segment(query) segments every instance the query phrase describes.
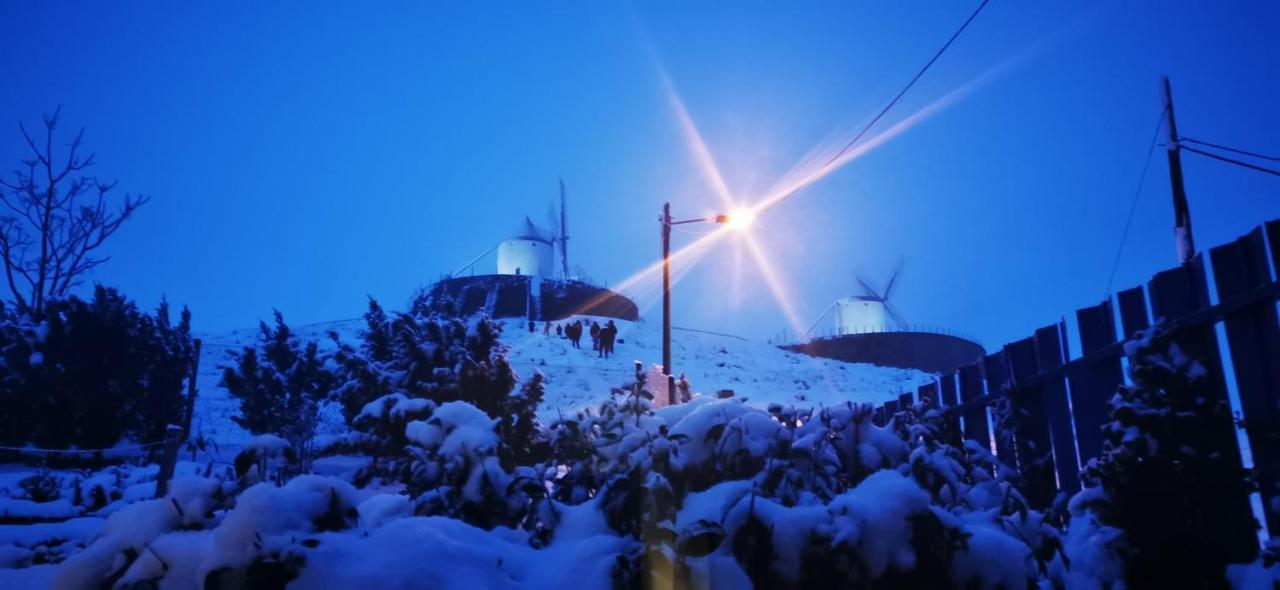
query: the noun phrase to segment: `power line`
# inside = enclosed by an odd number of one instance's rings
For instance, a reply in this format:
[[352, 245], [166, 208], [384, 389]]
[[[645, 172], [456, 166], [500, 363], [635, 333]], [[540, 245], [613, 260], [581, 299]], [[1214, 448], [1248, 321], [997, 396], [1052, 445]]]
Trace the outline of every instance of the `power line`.
[[1120, 241], [1109, 277], [1104, 295], [1104, 300], [1110, 296], [1114, 280], [1135, 212], [1138, 199], [1143, 189], [1151, 161], [1163, 123], [1167, 108], [1162, 109], [1158, 118], [1156, 124], [1138, 183], [1133, 196]]
[[906, 93], [931, 67], [954, 42], [978, 15], [990, 0], [983, 0], [980, 4], [924, 66], [882, 110], [865, 125], [853, 139], [849, 142], [826, 163], [829, 164], [837, 160], [856, 144]]
[[1192, 143], [1197, 144], [1255, 158], [1273, 161], [1280, 161], [1280, 157], [1271, 156], [1212, 143], [1183, 136], [1179, 138], [1179, 142]]
[[1238, 160], [1230, 158], [1195, 148], [1186, 146], [1181, 146], [1182, 149], [1224, 162], [1240, 166], [1257, 171], [1277, 176], [1280, 176], [1280, 171], [1267, 168]]

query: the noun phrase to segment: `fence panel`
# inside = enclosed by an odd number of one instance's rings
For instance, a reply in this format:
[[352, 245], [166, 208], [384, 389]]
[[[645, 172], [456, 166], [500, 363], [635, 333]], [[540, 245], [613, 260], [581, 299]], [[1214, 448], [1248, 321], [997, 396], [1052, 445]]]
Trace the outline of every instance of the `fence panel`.
[[[957, 396], [956, 373], [952, 372], [942, 375], [938, 383], [938, 393], [935, 399], [935, 407], [942, 408], [953, 408], [957, 403]], [[946, 430], [942, 439], [953, 445], [959, 446], [962, 439], [962, 432], [960, 426], [960, 418], [957, 413], [949, 412], [942, 417], [943, 426]]]
[[[1226, 385], [1214, 327], [1212, 323], [1185, 327], [1176, 332], [1173, 338], [1183, 353], [1199, 362], [1206, 369], [1205, 390], [1210, 400], [1218, 402], [1225, 411], [1209, 418], [1205, 425], [1211, 452], [1216, 453], [1229, 468], [1243, 468], [1233, 420], [1230, 414]], [[1256, 525], [1247, 496], [1224, 490], [1217, 498], [1201, 501], [1208, 526], [1205, 533], [1223, 553], [1223, 557], [1229, 561], [1247, 561], [1257, 554], [1257, 539], [1253, 531]], [[1157, 318], [1176, 319], [1210, 306], [1202, 256], [1197, 255], [1193, 260], [1179, 267], [1158, 273], [1149, 283], [1152, 303], [1152, 315]]]
[[[1102, 426], [1109, 420], [1107, 402], [1123, 382], [1123, 372], [1119, 356], [1115, 355], [1084, 363], [1076, 363], [1068, 367], [1068, 376], [1077, 442], [1082, 466], [1101, 455], [1103, 444]], [[1081, 309], [1076, 311], [1083, 356], [1088, 357], [1116, 341], [1114, 316], [1111, 301], [1107, 300], [1098, 305]]]
[[[990, 448], [991, 442], [987, 414], [989, 409], [984, 405], [975, 404], [966, 408], [963, 413], [963, 426], [964, 438], [975, 441], [984, 448]], [[961, 402], [968, 404], [984, 395], [981, 364], [972, 364], [961, 368], [959, 374], [959, 386]]]
[[898, 401], [899, 408], [902, 410], [905, 410], [911, 407], [914, 403], [913, 399], [913, 395], [909, 392], [900, 394]]
[[[983, 361], [984, 374], [989, 394], [1002, 394], [1007, 391], [1009, 375], [1005, 351], [1003, 351], [986, 356]], [[996, 433], [996, 445], [997, 457], [1008, 466], [1016, 470], [1019, 466], [1016, 450], [1016, 435], [1010, 430], [1002, 427], [1002, 419], [999, 413], [994, 413], [992, 423]]]
[[935, 382], [919, 386], [917, 390], [917, 399], [922, 403], [924, 403], [935, 409], [939, 406], [938, 401], [938, 384]]
[[1019, 383], [1031, 380], [1038, 371], [1034, 338], [1027, 338], [1010, 344], [1005, 347], [1014, 389], [1008, 395], [1015, 416], [1011, 419], [1016, 441], [1016, 446], [1022, 490], [1029, 503], [1036, 508], [1046, 508], [1050, 506], [1056, 494], [1051, 440], [1044, 399], [1040, 386], [1021, 387]]
[[1119, 303], [1124, 339], [1131, 338], [1138, 331], [1147, 329], [1151, 323], [1148, 317], [1145, 297], [1142, 286], [1139, 286], [1119, 292], [1117, 298]]
[[[1280, 497], [1280, 443], [1274, 435], [1280, 431], [1280, 411], [1275, 398], [1280, 394], [1280, 326], [1274, 301], [1267, 300], [1227, 314], [1224, 323], [1242, 409], [1264, 506], [1272, 506], [1273, 499]], [[1266, 258], [1266, 247], [1260, 227], [1234, 242], [1210, 250], [1215, 280], [1220, 301], [1228, 301], [1272, 282]], [[1269, 530], [1280, 532], [1280, 515], [1274, 510], [1266, 510]]]
[[896, 414], [899, 410], [899, 404], [898, 400], [890, 400], [883, 405], [883, 409], [885, 413], [885, 423], [893, 419]]
[[883, 405], [875, 408], [872, 418], [873, 425], [881, 426], [887, 424], [888, 417], [887, 416], [886, 409]]
[[[1048, 380], [1039, 387], [1039, 393], [1046, 412], [1057, 478], [1058, 488], [1070, 494], [1080, 490], [1079, 467], [1065, 377], [1059, 376]], [[1065, 361], [1060, 325], [1054, 324], [1037, 330], [1034, 337], [1038, 371], [1044, 371], [1061, 367]]]
[[1277, 269], [1280, 269], [1280, 219], [1270, 221], [1265, 224], [1266, 237], [1270, 247], [1270, 255], [1272, 262], [1272, 266]]

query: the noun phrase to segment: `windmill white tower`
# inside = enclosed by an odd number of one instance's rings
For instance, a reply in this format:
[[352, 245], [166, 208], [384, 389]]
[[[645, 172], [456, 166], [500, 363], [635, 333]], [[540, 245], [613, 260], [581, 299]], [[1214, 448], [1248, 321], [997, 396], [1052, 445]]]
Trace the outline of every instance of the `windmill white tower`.
[[863, 289], [862, 293], [839, 299], [835, 302], [837, 334], [847, 334], [869, 332], [882, 332], [903, 328], [907, 325], [890, 301], [890, 297], [901, 268], [900, 264], [892, 275], [883, 292], [877, 290], [860, 276], [855, 276], [856, 280]]
[[505, 275], [548, 276], [555, 271], [553, 265], [554, 249], [554, 236], [547, 231], [534, 225], [531, 220], [526, 217], [513, 236], [499, 243], [497, 247], [497, 273]]

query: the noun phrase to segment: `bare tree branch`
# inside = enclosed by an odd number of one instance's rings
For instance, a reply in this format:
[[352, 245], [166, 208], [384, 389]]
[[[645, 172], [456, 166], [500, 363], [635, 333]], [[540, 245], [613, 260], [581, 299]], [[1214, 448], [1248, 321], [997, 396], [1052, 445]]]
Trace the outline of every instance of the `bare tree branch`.
[[20, 134], [35, 158], [22, 161], [10, 180], [0, 179], [0, 204], [9, 214], [0, 216], [0, 260], [13, 303], [22, 311], [40, 312], [48, 300], [65, 296], [90, 271], [109, 259], [93, 255], [149, 198], [144, 196], [125, 195], [119, 206], [112, 207], [108, 194], [116, 184], [83, 173], [94, 164], [94, 155], [79, 156], [85, 131], [82, 127], [67, 145], [67, 154], [57, 159], [64, 164], [55, 167], [54, 141], [61, 108], [43, 117], [45, 136], [42, 149], [19, 122]]

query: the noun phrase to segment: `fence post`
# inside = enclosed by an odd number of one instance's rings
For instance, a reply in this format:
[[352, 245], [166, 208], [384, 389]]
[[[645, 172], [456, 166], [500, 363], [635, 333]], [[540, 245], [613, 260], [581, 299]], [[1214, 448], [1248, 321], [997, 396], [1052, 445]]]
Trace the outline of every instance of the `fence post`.
[[[991, 450], [991, 438], [987, 415], [989, 410], [985, 404], [976, 405], [966, 408], [963, 414], [963, 430], [964, 438], [976, 442], [984, 449]], [[982, 381], [981, 365], [976, 363], [962, 367], [959, 372], [959, 391], [961, 402], [967, 404], [983, 396], [984, 392]]]
[[[1037, 395], [1041, 397], [1047, 418], [1059, 490], [1072, 494], [1080, 489], [1079, 468], [1071, 419], [1065, 377], [1054, 377], [1038, 387]], [[1038, 372], [1061, 367], [1066, 355], [1061, 346], [1063, 341], [1058, 323], [1041, 328], [1035, 332], [1035, 340]]]
[[[1006, 388], [1008, 384], [1008, 370], [1006, 360], [1006, 352], [1002, 350], [983, 358], [983, 371], [987, 386], [988, 395], [1002, 395], [1007, 393]], [[997, 457], [1006, 465], [1015, 470], [1019, 468], [1019, 464], [1015, 447], [1015, 436], [1013, 432], [1005, 427], [997, 412], [993, 417], [992, 423], [995, 430], [996, 450]]]
[[164, 449], [156, 482], [155, 498], [163, 498], [167, 493], [168, 485], [174, 474], [178, 452], [183, 439], [181, 426], [170, 424], [166, 430], [166, 436]]
[[191, 362], [190, 371], [188, 378], [188, 393], [187, 398], [186, 411], [184, 416], [183, 429], [184, 438], [190, 438], [197, 393], [197, 383], [202, 343], [201, 339], [197, 338], [193, 340], [193, 357]]

